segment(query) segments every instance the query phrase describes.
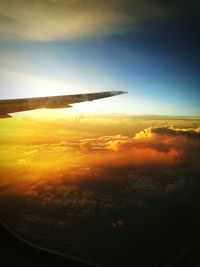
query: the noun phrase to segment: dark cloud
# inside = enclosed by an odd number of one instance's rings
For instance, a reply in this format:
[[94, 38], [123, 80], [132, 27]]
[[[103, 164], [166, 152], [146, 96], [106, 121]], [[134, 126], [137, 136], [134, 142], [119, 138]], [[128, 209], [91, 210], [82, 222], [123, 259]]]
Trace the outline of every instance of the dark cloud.
[[[147, 20], [154, 20], [171, 17], [178, 17], [197, 12], [198, 8], [198, 4], [195, 0], [189, 3], [185, 1], [175, 1], [171, 2], [167, 1], [127, 0], [109, 0], [105, 1], [91, 0], [82, 1], [78, 0], [74, 1], [65, 0], [45, 1], [40, 0], [36, 1], [14, 0], [9, 1], [2, 0], [0, 4], [0, 15], [4, 22], [1, 26], [0, 30], [1, 36], [5, 38], [44, 41], [60, 39], [66, 39], [68, 40], [87, 36], [115, 34], [129, 30], [137, 30], [141, 22]], [[15, 21], [15, 24], [9, 23]]]
[[146, 131], [150, 131], [152, 133], [160, 135], [164, 135], [176, 137], [185, 137], [191, 139], [195, 139], [200, 140], [200, 128], [195, 128], [197, 129], [191, 128], [181, 129], [175, 128], [172, 126], [166, 125], [168, 126], [163, 126], [148, 128], [150, 129]]
[[199, 165], [200, 161], [200, 128], [187, 128], [183, 129], [179, 128], [175, 128], [172, 126], [161, 126], [157, 127], [151, 127], [143, 131], [136, 135], [137, 138], [145, 140], [147, 136], [147, 141], [149, 138], [148, 146], [152, 144], [159, 149], [163, 146], [168, 150], [172, 149], [174, 148], [178, 153], [177, 161], [181, 164], [195, 165]]

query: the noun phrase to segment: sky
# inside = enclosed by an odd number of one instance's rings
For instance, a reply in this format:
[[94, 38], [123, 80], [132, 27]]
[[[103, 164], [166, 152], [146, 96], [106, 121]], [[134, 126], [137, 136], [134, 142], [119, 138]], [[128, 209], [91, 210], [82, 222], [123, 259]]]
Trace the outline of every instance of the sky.
[[[125, 90], [126, 94], [87, 103], [74, 104], [72, 109], [31, 111], [13, 114], [13, 118], [0, 120], [0, 217], [21, 236], [33, 243], [107, 266], [159, 266], [173, 262], [175, 255], [183, 255], [196, 238], [199, 222], [200, 130], [200, 80], [199, 76], [200, 64], [200, 18], [198, 1], [111, 0], [0, 0], [0, 99], [46, 96], [118, 90]], [[121, 263], [127, 258], [127, 264]]]
[[199, 76], [200, 64], [200, 35], [199, 6], [197, 1], [166, 1], [110, 0], [106, 1], [88, 0], [32, 0], [28, 1], [22, 0], [0, 0], [0, 76], [1, 85], [0, 94], [1, 99], [95, 92], [111, 90], [121, 90], [128, 91], [128, 94], [110, 99], [99, 100], [94, 103], [84, 103], [75, 105], [74, 112], [92, 112], [177, 115], [200, 115], [200, 80]]

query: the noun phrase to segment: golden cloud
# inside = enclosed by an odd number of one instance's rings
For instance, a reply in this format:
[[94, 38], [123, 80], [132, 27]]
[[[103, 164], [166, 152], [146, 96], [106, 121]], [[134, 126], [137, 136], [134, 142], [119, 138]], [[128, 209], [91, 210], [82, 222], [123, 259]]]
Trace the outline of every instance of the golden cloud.
[[176, 128], [168, 126], [150, 127], [139, 132], [133, 137], [122, 135], [107, 135], [94, 138], [82, 138], [77, 137], [73, 141], [70, 136], [58, 143], [49, 136], [49, 140], [44, 132], [41, 135], [45, 137], [46, 143], [42, 141], [38, 142], [34, 132], [32, 134], [36, 144], [26, 140], [24, 145], [7, 145], [1, 148], [1, 167], [0, 171], [1, 181], [1, 187], [3, 191], [10, 190], [11, 186], [15, 190], [23, 190], [28, 187], [27, 192], [35, 192], [34, 188], [36, 184], [44, 184], [49, 181], [53, 183], [58, 184], [62, 181], [66, 180], [72, 182], [83, 181], [89, 179], [98, 180], [104, 177], [111, 177], [118, 176], [119, 168], [122, 173], [121, 176], [127, 176], [127, 170], [134, 168], [151, 166], [158, 167], [165, 166], [170, 168], [170, 166], [189, 166], [195, 169], [199, 169], [200, 149], [200, 128]]
[[150, 127], [145, 129], [138, 133], [133, 137], [119, 135], [113, 136], [106, 136], [93, 139], [84, 139], [76, 146], [85, 151], [93, 151], [99, 152], [107, 151], [102, 159], [98, 157], [98, 162], [104, 161], [107, 153], [108, 157], [105, 162], [111, 163], [116, 162], [117, 165], [127, 165], [150, 164], [156, 163], [158, 164], [165, 163], [174, 164], [178, 162], [182, 162], [187, 157], [189, 152], [191, 151], [190, 155], [190, 159], [197, 159], [199, 154], [200, 140], [200, 128], [190, 128], [182, 129], [167, 125], [168, 126]]

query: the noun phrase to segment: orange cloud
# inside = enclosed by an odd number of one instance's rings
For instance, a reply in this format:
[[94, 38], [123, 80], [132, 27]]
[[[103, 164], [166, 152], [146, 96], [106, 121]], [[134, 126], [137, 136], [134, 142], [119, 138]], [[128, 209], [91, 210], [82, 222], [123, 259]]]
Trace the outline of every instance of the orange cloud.
[[[70, 140], [65, 140], [57, 144], [51, 140], [49, 143], [45, 144], [17, 146], [6, 147], [5, 151], [1, 150], [4, 156], [2, 158], [2, 166], [0, 172], [1, 178], [1, 190], [6, 191], [11, 190], [24, 192], [26, 187], [27, 192], [35, 193], [35, 185], [50, 182], [57, 184], [61, 181], [69, 181], [74, 183], [88, 179], [102, 179], [102, 177], [113, 177], [119, 175], [113, 171], [119, 168], [123, 170], [125, 177], [127, 174], [127, 169], [132, 168], [146, 166], [177, 166], [183, 164], [199, 167], [200, 139], [200, 128], [195, 129], [191, 128], [185, 129], [180, 129], [169, 126], [160, 126], [158, 127], [150, 127], [139, 132], [133, 137], [118, 135], [107, 135], [96, 138]], [[112, 173], [108, 172], [108, 168], [112, 168]]]
[[192, 161], [197, 162], [199, 154], [200, 140], [200, 128], [195, 129], [191, 128], [185, 129], [180, 129], [169, 126], [162, 126], [158, 127], [149, 127], [138, 133], [133, 137], [119, 135], [111, 136], [104, 136], [97, 138], [83, 139], [73, 145], [82, 153], [87, 157], [82, 161], [90, 166], [135, 166], [140, 165], [159, 164], [176, 165], [188, 161], [188, 163]]

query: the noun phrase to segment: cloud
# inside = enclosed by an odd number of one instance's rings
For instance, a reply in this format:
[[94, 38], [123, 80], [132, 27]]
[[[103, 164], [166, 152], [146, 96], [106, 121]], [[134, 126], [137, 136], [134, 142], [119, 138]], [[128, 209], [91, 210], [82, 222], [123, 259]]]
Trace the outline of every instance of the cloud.
[[135, 138], [138, 142], [139, 145], [143, 145], [154, 148], [161, 151], [168, 151], [173, 148], [177, 151], [179, 155], [177, 159], [181, 163], [188, 164], [195, 163], [199, 164], [200, 148], [200, 128], [185, 128], [183, 129], [179, 128], [175, 128], [172, 126], [166, 125], [168, 126], [151, 127], [144, 130], [136, 134]]
[[190, 13], [195, 14], [199, 11], [198, 3], [194, 1], [189, 5], [187, 1], [175, 2], [163, 1], [161, 2], [150, 0], [65, 0], [5, 0], [1, 0], [0, 5], [0, 30], [1, 38], [39, 41], [64, 40], [69, 40], [77, 38], [121, 33], [128, 30], [136, 30], [141, 29], [142, 22], [150, 20], [155, 20], [163, 18], [172, 18], [176, 19], [180, 17], [185, 18]]
[[140, 1], [136, 0], [132, 1], [128, 0], [124, 1], [120, 0], [104, 0], [100, 1], [96, 0], [88, 0], [84, 1], [80, 0], [59, 0], [55, 1], [45, 0], [12, 0], [8, 2], [7, 0], [2, 0], [0, 3], [0, 32], [1, 36], [7, 39], [17, 39], [43, 41], [56, 40], [69, 40], [86, 36], [103, 35], [122, 32], [128, 29], [132, 30], [136, 27], [139, 21], [149, 18], [160, 17], [162, 13], [162, 8], [151, 1]]
[[[34, 139], [27, 139], [24, 145], [19, 146], [12, 145], [1, 150], [3, 155], [2, 160], [1, 175], [2, 179], [1, 184], [6, 192], [10, 190], [17, 191], [25, 191], [29, 194], [34, 194], [37, 190], [36, 185], [42, 182], [42, 186], [47, 182], [51, 182], [56, 185], [63, 181], [81, 183], [88, 180], [96, 182], [99, 180], [103, 181], [112, 177], [126, 177], [132, 174], [132, 169], [137, 168], [146, 168], [150, 166], [153, 168], [168, 167], [170, 168], [184, 166], [193, 171], [199, 171], [200, 147], [200, 128], [187, 128], [183, 129], [165, 125], [163, 126], [146, 128], [137, 133], [133, 137], [124, 135], [107, 135], [94, 138], [81, 139], [79, 135], [74, 138], [67, 136], [67, 131], [61, 131], [62, 136], [62, 140], [54, 140], [50, 134], [49, 139], [42, 131], [37, 137], [34, 132], [27, 132], [25, 136], [33, 135]], [[45, 127], [51, 132], [56, 133], [54, 127], [48, 128], [48, 123]], [[27, 145], [27, 140], [32, 140], [32, 142]], [[9, 185], [10, 189], [5, 186]]]
[[[200, 128], [187, 128], [183, 129], [179, 128], [174, 128], [173, 126], [165, 125], [167, 126], [162, 126], [150, 127], [143, 130], [137, 133], [134, 137], [130, 137], [121, 135], [109, 136], [103, 136], [98, 138], [90, 139], [82, 139], [78, 145], [83, 148], [90, 150], [99, 150], [106, 149], [110, 150], [121, 151], [133, 147], [150, 147], [159, 151], [167, 152], [169, 149], [169, 142], [167, 142], [168, 138], [186, 138], [188, 142], [188, 140], [195, 140], [200, 141]], [[162, 142], [162, 147], [161, 145]]]
[[175, 164], [183, 162], [187, 162], [190, 163], [192, 159], [194, 162], [198, 161], [200, 144], [200, 128], [188, 128], [182, 129], [167, 125], [168, 126], [150, 127], [142, 130], [133, 137], [119, 135], [113, 136], [106, 136], [93, 139], [82, 139], [79, 144], [76, 144], [82, 151], [105, 152], [103, 159], [98, 158], [98, 162], [104, 162], [107, 153], [107, 162], [115, 162], [119, 165], [127, 165], [154, 164], [152, 163], [161, 164]]
[[[56, 134], [57, 139], [50, 137], [42, 132], [47, 143], [42, 142], [42, 145], [34, 145], [30, 144], [15, 148], [17, 153], [28, 160], [27, 168], [22, 164], [14, 171], [7, 165], [3, 167], [8, 160], [6, 155], [12, 158], [12, 167], [15, 163], [15, 155], [12, 147], [6, 146], [1, 158], [1, 182], [4, 186], [0, 186], [0, 208], [2, 212], [2, 217], [8, 222], [23, 236], [36, 243], [58, 248], [65, 248], [68, 254], [71, 247], [72, 251], [77, 251], [77, 243], [74, 238], [79, 241], [81, 254], [85, 244], [91, 245], [91, 250], [94, 246], [94, 240], [92, 232], [96, 233], [96, 244], [106, 244], [115, 243], [117, 237], [131, 233], [134, 238], [143, 236], [150, 228], [152, 233], [152, 239], [171, 222], [179, 222], [175, 225], [180, 228], [180, 221], [184, 221], [190, 210], [194, 211], [194, 221], [196, 217], [195, 211], [199, 209], [200, 169], [200, 160], [199, 153], [200, 149], [199, 128], [178, 128], [165, 125], [157, 127], [147, 127], [133, 136], [123, 135], [111, 135], [110, 131], [100, 137], [86, 139], [75, 137], [66, 138], [66, 132], [62, 132], [62, 142], [58, 143], [59, 135]], [[44, 164], [44, 168], [40, 172], [37, 167]], [[73, 170], [68, 166], [73, 159]], [[89, 136], [100, 134], [95, 126], [96, 133]], [[154, 228], [147, 227], [147, 223], [154, 226]], [[53, 137], [55, 137], [55, 129], [52, 129]], [[163, 242], [166, 241], [167, 236], [163, 236]], [[34, 138], [38, 131], [33, 131]], [[115, 247], [112, 254], [116, 254]], [[128, 239], [127, 246], [131, 245]], [[54, 128], [59, 128], [56, 123]], [[68, 126], [65, 121], [64, 127]], [[52, 131], [48, 130], [49, 136]], [[15, 209], [12, 208], [15, 202]], [[133, 123], [131, 127], [136, 127]], [[56, 172], [52, 172], [56, 167]], [[38, 171], [39, 178], [36, 177]]]
[[141, 136], [141, 133], [145, 136], [151, 136], [151, 134], [153, 134], [165, 136], [179, 137], [183, 137], [200, 140], [200, 128], [187, 128], [183, 129], [175, 128], [172, 126], [166, 125], [168, 126], [151, 127], [145, 130], [140, 133], [138, 133], [137, 137]]

